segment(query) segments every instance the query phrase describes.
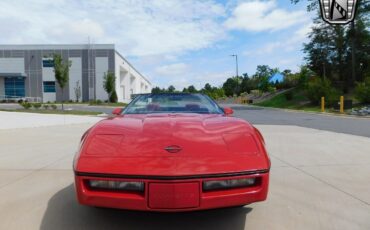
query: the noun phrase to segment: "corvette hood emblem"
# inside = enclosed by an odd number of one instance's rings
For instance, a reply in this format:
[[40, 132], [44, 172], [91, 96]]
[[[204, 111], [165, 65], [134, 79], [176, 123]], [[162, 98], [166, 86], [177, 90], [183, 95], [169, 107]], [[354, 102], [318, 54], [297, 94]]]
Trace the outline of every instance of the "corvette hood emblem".
[[172, 146], [168, 146], [163, 149], [170, 153], [176, 153], [182, 150], [182, 148], [176, 145], [170, 145]]

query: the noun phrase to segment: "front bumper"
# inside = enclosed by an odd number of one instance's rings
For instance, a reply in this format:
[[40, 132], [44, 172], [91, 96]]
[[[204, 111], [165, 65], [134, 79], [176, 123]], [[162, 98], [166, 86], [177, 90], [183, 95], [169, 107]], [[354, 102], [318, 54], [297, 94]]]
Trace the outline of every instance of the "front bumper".
[[[79, 203], [84, 205], [113, 208], [134, 210], [167, 212], [190, 211], [210, 209], [225, 207], [239, 206], [249, 204], [254, 202], [263, 201], [267, 198], [269, 179], [269, 170], [258, 170], [260, 171], [212, 175], [197, 176], [165, 177], [150, 177], [115, 175], [108, 175], [76, 172], [75, 177], [75, 186]], [[128, 191], [97, 190], [89, 187], [88, 180], [114, 180], [144, 182], [144, 192]], [[203, 181], [210, 180], [222, 180], [246, 178], [252, 177], [257, 178], [256, 184], [249, 187], [226, 189], [210, 191], [204, 191], [202, 187]]]

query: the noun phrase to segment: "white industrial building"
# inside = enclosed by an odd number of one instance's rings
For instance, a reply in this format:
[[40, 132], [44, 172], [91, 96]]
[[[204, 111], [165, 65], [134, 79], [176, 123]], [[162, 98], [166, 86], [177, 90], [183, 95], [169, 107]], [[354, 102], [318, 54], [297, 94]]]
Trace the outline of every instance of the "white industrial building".
[[[84, 44], [76, 45], [73, 44], [69, 45], [0, 45], [0, 100], [26, 98], [46, 102], [76, 100], [75, 89], [79, 87], [81, 96], [80, 101], [99, 100], [105, 101], [109, 98], [103, 87], [103, 77], [105, 73], [110, 72], [114, 73], [116, 77], [116, 91], [119, 102], [130, 102], [132, 94], [149, 93], [152, 87], [151, 83], [126, 60], [115, 48], [114, 44]], [[69, 60], [73, 64], [70, 68], [68, 85], [64, 88], [63, 93], [61, 89], [55, 81], [52, 58], [53, 54], [60, 54], [64, 60]]]

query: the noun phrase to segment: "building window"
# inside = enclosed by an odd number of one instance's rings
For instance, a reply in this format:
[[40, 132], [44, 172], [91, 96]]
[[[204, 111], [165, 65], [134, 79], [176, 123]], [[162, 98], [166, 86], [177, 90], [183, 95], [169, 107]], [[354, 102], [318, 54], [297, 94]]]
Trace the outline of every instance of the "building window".
[[7, 96], [24, 97], [25, 95], [25, 79], [22, 77], [7, 77], [3, 79], [5, 80], [4, 81], [5, 95]]
[[43, 62], [43, 67], [47, 67], [46, 68], [50, 67], [54, 67], [54, 63], [53, 59], [45, 59], [41, 62]]
[[43, 88], [45, 93], [55, 93], [56, 91], [55, 82], [53, 81], [44, 81], [43, 84]]

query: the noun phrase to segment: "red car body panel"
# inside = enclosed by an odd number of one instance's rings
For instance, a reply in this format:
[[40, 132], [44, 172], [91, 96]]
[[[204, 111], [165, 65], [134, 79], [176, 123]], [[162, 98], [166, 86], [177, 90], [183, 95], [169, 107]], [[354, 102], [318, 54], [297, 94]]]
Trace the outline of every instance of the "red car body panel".
[[[159, 211], [188, 211], [242, 205], [265, 200], [267, 196], [270, 162], [264, 146], [264, 141], [258, 130], [244, 120], [219, 114], [178, 114], [123, 115], [103, 120], [86, 132], [82, 139], [80, 149], [74, 160], [75, 182], [78, 200], [81, 204], [125, 209]], [[97, 178], [101, 180], [110, 180], [144, 182], [145, 188], [143, 192], [123, 191], [98, 191], [90, 188], [86, 181]], [[257, 184], [250, 187], [226, 189], [213, 191], [204, 191], [202, 187], [203, 182], [209, 180], [219, 180], [256, 177]]]

